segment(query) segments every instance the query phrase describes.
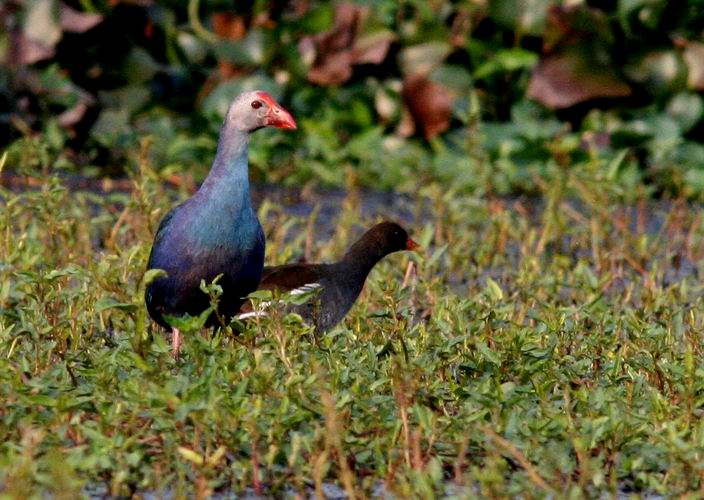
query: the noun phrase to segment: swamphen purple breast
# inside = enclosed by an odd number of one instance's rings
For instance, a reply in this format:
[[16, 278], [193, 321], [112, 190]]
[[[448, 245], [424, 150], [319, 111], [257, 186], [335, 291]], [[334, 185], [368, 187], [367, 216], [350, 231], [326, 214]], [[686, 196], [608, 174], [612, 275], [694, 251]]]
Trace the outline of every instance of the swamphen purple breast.
[[[293, 294], [317, 291], [318, 295], [302, 306], [297, 306], [292, 309], [316, 327], [317, 332], [323, 332], [331, 328], [341, 321], [354, 304], [362, 290], [368, 274], [379, 261], [390, 253], [403, 250], [415, 250], [418, 246], [401, 226], [392, 222], [383, 222], [374, 226], [352, 245], [340, 261], [330, 264], [290, 264], [278, 266], [265, 267], [258, 290], [277, 290], [289, 292]], [[261, 313], [253, 310], [251, 303], [247, 302], [243, 306], [239, 318], [244, 319]]]
[[[200, 188], [189, 200], [171, 210], [162, 220], [155, 237], [147, 269], [163, 269], [168, 276], [158, 278], [147, 287], [145, 298], [148, 310], [154, 321], [168, 329], [172, 329], [163, 316], [199, 315], [209, 306], [209, 298], [200, 288], [201, 279], [209, 282], [222, 273], [221, 284], [223, 292], [219, 304], [219, 314], [228, 319], [237, 312], [248, 294], [255, 290], [261, 279], [265, 249], [265, 240], [261, 226], [251, 205], [248, 174], [248, 142], [250, 133], [266, 126], [287, 129], [296, 129], [296, 122], [267, 92], [255, 91], [240, 94], [230, 106], [221, 129], [217, 152], [210, 171]], [[174, 355], [178, 355], [180, 343], [180, 332], [173, 328]], [[217, 317], [213, 313], [205, 325], [213, 326]]]

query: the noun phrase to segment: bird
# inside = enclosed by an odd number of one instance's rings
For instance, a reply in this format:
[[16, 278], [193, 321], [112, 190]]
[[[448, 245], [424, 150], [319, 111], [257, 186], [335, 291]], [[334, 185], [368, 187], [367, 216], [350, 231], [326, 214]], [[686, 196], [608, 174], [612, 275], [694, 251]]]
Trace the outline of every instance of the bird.
[[162, 219], [155, 235], [146, 269], [162, 269], [167, 275], [158, 277], [147, 286], [144, 299], [150, 316], [156, 323], [172, 332], [172, 348], [174, 357], [178, 358], [181, 342], [181, 332], [167, 323], [165, 316], [200, 315], [210, 306], [210, 297], [200, 289], [201, 280], [210, 283], [221, 274], [218, 283], [222, 288], [217, 314], [213, 312], [206, 321], [206, 326], [216, 326], [218, 316], [229, 319], [236, 314], [248, 294], [256, 290], [262, 275], [265, 250], [265, 237], [260, 223], [251, 204], [248, 170], [248, 141], [251, 133], [262, 128], [296, 129], [297, 125], [291, 114], [278, 104], [271, 95], [263, 91], [252, 91], [239, 94], [230, 105], [221, 128], [216, 154], [207, 177], [193, 196], [167, 213]]
[[[351, 246], [340, 261], [328, 264], [324, 263], [316, 264], [298, 263], [275, 266], [265, 266], [258, 290], [276, 290], [296, 295], [309, 293], [317, 295], [302, 306], [292, 306], [292, 310], [301, 315], [306, 322], [314, 326], [317, 333], [323, 333], [338, 324], [344, 317], [354, 304], [362, 290], [368, 274], [381, 259], [393, 252], [418, 249], [419, 245], [410, 238], [406, 230], [397, 223], [386, 221], [375, 225]], [[241, 320], [266, 314], [260, 307], [256, 309], [249, 300], [243, 306], [237, 318]], [[269, 303], [263, 303], [263, 308], [270, 307]]]

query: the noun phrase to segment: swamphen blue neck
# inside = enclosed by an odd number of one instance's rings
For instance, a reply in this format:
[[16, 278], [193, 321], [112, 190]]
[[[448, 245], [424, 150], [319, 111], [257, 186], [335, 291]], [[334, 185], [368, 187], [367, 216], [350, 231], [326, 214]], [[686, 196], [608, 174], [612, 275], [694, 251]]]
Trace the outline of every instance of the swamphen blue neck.
[[[198, 191], [189, 202], [194, 208], [192, 217], [199, 221], [190, 228], [191, 237], [199, 242], [210, 243], [228, 243], [239, 247], [248, 245], [248, 240], [260, 226], [251, 205], [248, 171], [248, 145], [249, 135], [241, 130], [227, 131], [228, 124], [226, 121], [222, 128], [215, 159], [208, 175]], [[232, 225], [236, 220], [237, 226]]]
[[248, 199], [249, 192], [248, 169], [248, 148], [249, 134], [239, 130], [227, 130], [229, 125], [226, 121], [222, 126], [216, 154], [211, 170], [195, 196], [206, 197], [213, 193], [230, 195]]

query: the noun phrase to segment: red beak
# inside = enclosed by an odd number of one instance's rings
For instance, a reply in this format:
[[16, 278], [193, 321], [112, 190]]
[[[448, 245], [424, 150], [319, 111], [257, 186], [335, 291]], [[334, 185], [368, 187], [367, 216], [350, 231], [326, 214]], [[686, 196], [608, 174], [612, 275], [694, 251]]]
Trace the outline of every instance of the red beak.
[[410, 238], [408, 238], [406, 244], [406, 249], [409, 250], [415, 250], [419, 248], [420, 246], [419, 244]]
[[265, 125], [277, 128], [286, 129], [297, 129], [297, 125], [291, 114], [277, 103], [267, 92], [258, 92], [257, 95], [269, 105], [269, 111], [266, 116]]
[[294, 119], [290, 113], [277, 104], [270, 107], [270, 111], [267, 115], [266, 122], [267, 126], [284, 129], [296, 129], [297, 125]]

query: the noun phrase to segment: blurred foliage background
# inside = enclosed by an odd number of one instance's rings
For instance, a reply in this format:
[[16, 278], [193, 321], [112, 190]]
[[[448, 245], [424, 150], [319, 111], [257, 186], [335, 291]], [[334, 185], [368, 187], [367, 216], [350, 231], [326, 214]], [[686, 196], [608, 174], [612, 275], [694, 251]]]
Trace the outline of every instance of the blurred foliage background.
[[154, 167], [164, 174], [191, 172], [198, 180], [208, 171], [222, 118], [231, 99], [242, 90], [258, 88], [270, 91], [298, 118], [299, 130], [292, 134], [261, 132], [253, 136], [252, 175], [256, 181], [329, 186], [358, 185], [409, 192], [422, 183], [436, 182], [453, 190], [504, 195], [537, 192], [543, 180], [570, 169], [582, 169], [621, 189], [624, 195], [704, 198], [704, 1], [648, 0], [590, 1], [508, 0], [388, 0], [336, 2], [309, 0], [274, 1], [168, 0], [8, 0], [0, 8], [0, 146], [10, 152], [9, 169], [19, 173], [28, 168], [60, 169], [91, 176], [122, 175], [137, 167], [139, 154], [148, 154]]

